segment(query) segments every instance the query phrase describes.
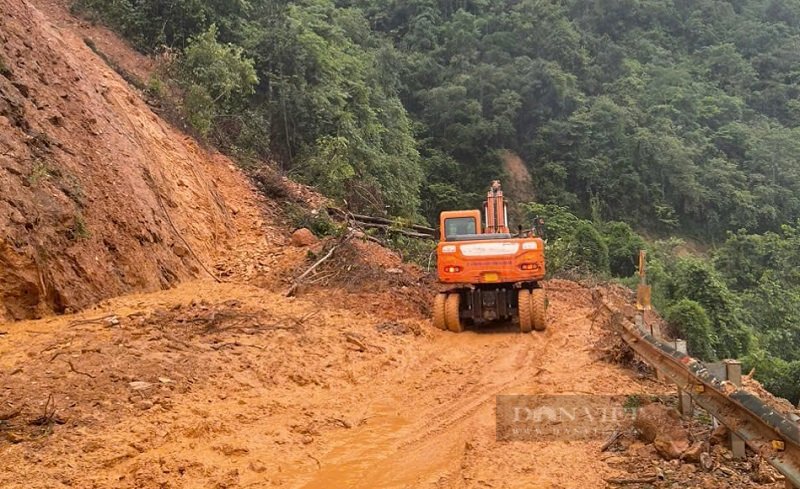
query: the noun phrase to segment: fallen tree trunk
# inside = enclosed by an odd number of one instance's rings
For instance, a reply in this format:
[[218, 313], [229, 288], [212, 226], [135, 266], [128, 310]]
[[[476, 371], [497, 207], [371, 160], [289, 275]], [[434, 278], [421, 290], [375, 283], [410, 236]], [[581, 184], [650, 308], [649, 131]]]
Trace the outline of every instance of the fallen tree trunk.
[[[329, 207], [328, 210], [333, 212], [346, 218], [351, 218], [357, 221], [364, 223], [380, 224], [392, 226], [396, 222], [388, 218], [350, 213], [335, 207]], [[422, 233], [431, 235], [435, 235], [435, 229], [426, 226], [411, 224], [403, 227]]]
[[387, 224], [381, 224], [365, 222], [355, 221], [355, 224], [364, 228], [373, 229], [381, 229], [385, 231], [390, 232], [397, 233], [409, 237], [421, 239], [435, 239], [435, 237], [431, 234], [422, 233], [418, 232], [395, 228]]

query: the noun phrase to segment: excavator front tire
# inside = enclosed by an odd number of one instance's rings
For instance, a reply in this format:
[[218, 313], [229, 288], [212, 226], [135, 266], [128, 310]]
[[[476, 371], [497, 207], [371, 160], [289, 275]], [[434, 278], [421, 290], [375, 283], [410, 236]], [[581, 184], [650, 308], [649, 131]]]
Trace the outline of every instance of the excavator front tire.
[[447, 294], [440, 293], [435, 296], [433, 307], [433, 324], [435, 328], [442, 330], [447, 330], [446, 315], [446, 304]]
[[532, 320], [532, 311], [531, 292], [526, 289], [520, 289], [518, 292], [518, 312], [520, 329], [522, 333], [531, 333], [533, 325]]
[[447, 295], [445, 306], [445, 314], [447, 329], [453, 332], [458, 333], [462, 332], [464, 328], [460, 318], [460, 293], [452, 293]]
[[531, 321], [533, 328], [537, 331], [543, 331], [547, 328], [546, 317], [547, 300], [545, 290], [541, 288], [537, 288], [532, 290], [530, 294], [531, 299]]

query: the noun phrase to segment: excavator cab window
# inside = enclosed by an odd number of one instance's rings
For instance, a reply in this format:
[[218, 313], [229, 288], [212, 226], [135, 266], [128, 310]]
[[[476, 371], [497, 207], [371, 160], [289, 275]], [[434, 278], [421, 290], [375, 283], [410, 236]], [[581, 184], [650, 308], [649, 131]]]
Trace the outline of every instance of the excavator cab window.
[[477, 228], [475, 219], [471, 217], [461, 217], [457, 218], [451, 218], [445, 219], [445, 238], [451, 238], [456, 236], [473, 235], [477, 233]]

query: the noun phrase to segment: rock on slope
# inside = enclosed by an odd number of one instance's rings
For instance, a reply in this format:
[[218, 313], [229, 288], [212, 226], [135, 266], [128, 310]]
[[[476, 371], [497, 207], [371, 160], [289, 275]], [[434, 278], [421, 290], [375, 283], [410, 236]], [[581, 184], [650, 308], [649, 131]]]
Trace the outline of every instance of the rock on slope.
[[155, 290], [203, 273], [199, 262], [211, 259], [236, 234], [236, 223], [221, 195], [251, 192], [246, 182], [223, 157], [209, 154], [154, 115], [136, 93], [73, 33], [58, 28], [27, 0], [0, 0], [0, 181], [0, 321], [34, 317], [47, 313], [81, 308], [101, 299], [136, 290]]

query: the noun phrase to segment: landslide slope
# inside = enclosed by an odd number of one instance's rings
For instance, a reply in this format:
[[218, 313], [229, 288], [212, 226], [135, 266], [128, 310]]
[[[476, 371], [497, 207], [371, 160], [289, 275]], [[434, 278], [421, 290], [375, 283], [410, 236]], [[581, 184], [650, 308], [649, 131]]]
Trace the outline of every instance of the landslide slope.
[[50, 19], [27, 0], [0, 0], [0, 193], [0, 321], [31, 318], [81, 308], [106, 298], [134, 291], [150, 291], [168, 288], [183, 280], [205, 274], [201, 262], [212, 262], [222, 249], [234, 248], [244, 232], [254, 232], [261, 224], [252, 189], [226, 158], [208, 152], [158, 118], [134, 91], [72, 30], [55, 26]]

